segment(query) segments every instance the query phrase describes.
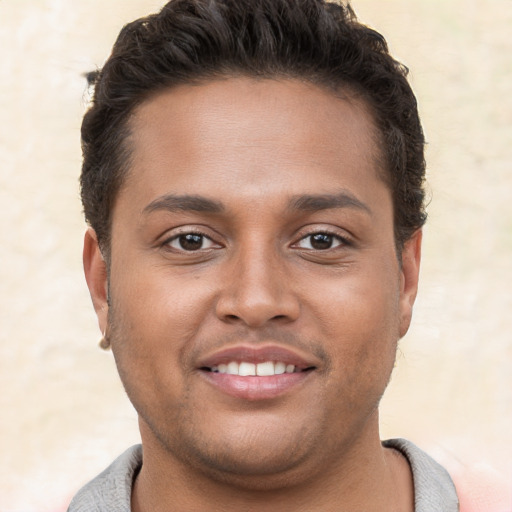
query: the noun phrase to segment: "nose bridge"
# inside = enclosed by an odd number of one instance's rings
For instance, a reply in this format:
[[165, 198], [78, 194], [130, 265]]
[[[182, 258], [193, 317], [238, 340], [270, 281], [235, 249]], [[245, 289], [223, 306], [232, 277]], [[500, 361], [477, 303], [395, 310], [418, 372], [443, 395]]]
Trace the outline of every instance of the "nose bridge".
[[285, 261], [273, 242], [268, 240], [263, 240], [261, 236], [254, 235], [238, 247], [231, 259], [227, 278], [223, 286], [222, 295], [218, 304], [218, 314], [224, 319], [237, 319], [252, 327], [260, 326], [273, 319], [295, 319], [298, 313], [298, 303], [286, 279]]
[[241, 285], [238, 291], [239, 295], [246, 300], [253, 301], [261, 300], [269, 301], [272, 299], [276, 299], [278, 290], [277, 284], [278, 278], [278, 274], [283, 272], [273, 249], [266, 244], [258, 247], [256, 243], [244, 248], [240, 252], [237, 264], [241, 279], [238, 281]]

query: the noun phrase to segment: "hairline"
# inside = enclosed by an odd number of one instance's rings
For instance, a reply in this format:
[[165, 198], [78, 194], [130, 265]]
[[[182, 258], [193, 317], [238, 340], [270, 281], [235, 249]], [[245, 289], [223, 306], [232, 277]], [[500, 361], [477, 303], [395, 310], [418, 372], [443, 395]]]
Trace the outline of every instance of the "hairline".
[[269, 80], [298, 82], [316, 87], [331, 94], [337, 99], [346, 101], [357, 108], [362, 109], [368, 117], [372, 130], [368, 135], [375, 151], [370, 155], [377, 175], [388, 188], [392, 196], [394, 234], [397, 256], [401, 255], [401, 249], [406, 240], [399, 240], [396, 229], [394, 190], [391, 181], [391, 171], [386, 160], [384, 135], [378, 123], [377, 110], [372, 104], [372, 100], [362, 87], [343, 80], [324, 79], [321, 74], [312, 72], [303, 74], [291, 72], [281, 71], [262, 73], [252, 73], [247, 70], [236, 68], [227, 67], [215, 72], [209, 72], [172, 83], [162, 85], [146, 91], [132, 104], [130, 109], [120, 117], [118, 126], [121, 139], [117, 152], [120, 157], [117, 165], [122, 169], [119, 173], [119, 178], [110, 205], [105, 239], [101, 241], [100, 248], [109, 268], [110, 263], [113, 221], [113, 215], [117, 199], [125, 186], [133, 168], [133, 121], [139, 110], [145, 105], [160, 95], [168, 93], [180, 87], [188, 87], [201, 86], [216, 82], [220, 82], [238, 78], [247, 78], [257, 81]]

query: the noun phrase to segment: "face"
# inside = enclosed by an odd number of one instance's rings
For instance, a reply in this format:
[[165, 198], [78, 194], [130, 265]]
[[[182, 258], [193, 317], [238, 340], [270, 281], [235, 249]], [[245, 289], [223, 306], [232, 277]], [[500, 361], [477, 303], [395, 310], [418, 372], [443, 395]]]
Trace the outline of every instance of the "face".
[[178, 462], [218, 475], [277, 475], [328, 467], [373, 436], [377, 428], [377, 406], [393, 368], [397, 339], [407, 331], [416, 290], [419, 259], [419, 233], [406, 243], [399, 262], [394, 246], [392, 195], [383, 180], [371, 117], [359, 100], [339, 97], [330, 92], [300, 82], [232, 78], [199, 85], [175, 88], [150, 99], [137, 110], [131, 122], [133, 157], [127, 179], [113, 207], [109, 307], [106, 302], [106, 272], [92, 230], [86, 236], [84, 255], [86, 275], [102, 330], [107, 330], [122, 381], [140, 417], [143, 444]]

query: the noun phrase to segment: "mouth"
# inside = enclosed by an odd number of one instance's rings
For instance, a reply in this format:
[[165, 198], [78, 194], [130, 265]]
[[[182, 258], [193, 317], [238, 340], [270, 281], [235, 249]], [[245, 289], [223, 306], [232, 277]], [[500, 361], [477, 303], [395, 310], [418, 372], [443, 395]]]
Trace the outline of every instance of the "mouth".
[[255, 363], [247, 361], [239, 362], [234, 360], [227, 363], [222, 363], [209, 367], [201, 367], [200, 370], [209, 372], [246, 377], [253, 376], [267, 377], [270, 376], [306, 372], [314, 370], [316, 366], [303, 367], [281, 361], [267, 361], [259, 363]]
[[199, 365], [198, 369], [203, 377], [219, 391], [230, 396], [249, 401], [272, 399], [292, 391], [309, 378], [318, 368], [318, 364], [314, 359], [283, 347], [275, 346], [254, 347], [248, 346], [238, 346], [229, 348], [212, 355]]

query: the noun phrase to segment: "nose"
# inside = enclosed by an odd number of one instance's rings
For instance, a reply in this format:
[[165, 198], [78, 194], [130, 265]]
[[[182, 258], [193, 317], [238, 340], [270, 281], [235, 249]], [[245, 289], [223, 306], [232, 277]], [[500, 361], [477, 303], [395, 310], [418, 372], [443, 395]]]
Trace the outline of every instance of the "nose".
[[262, 251], [260, 245], [259, 250], [248, 248], [240, 251], [232, 260], [226, 270], [226, 274], [221, 293], [216, 304], [216, 313], [218, 318], [225, 322], [232, 323], [240, 323], [252, 328], [262, 327], [271, 322], [287, 323], [295, 321], [299, 317], [300, 305], [297, 295], [293, 291], [292, 285], [282, 257], [272, 250]]

